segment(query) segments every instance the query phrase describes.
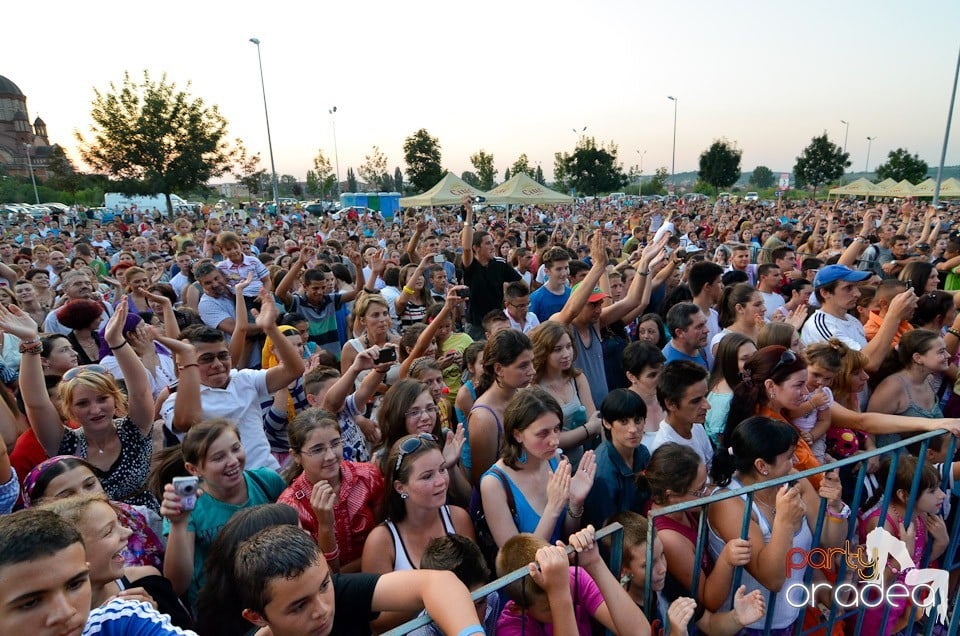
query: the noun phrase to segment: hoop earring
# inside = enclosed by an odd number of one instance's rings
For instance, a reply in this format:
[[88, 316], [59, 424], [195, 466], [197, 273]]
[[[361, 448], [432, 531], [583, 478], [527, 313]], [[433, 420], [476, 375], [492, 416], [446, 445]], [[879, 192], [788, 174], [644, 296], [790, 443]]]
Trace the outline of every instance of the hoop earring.
[[408, 499], [408, 493], [404, 492], [400, 494], [401, 499], [404, 500]]
[[525, 448], [521, 447], [521, 452], [518, 457], [518, 462], [521, 464], [526, 464], [528, 460], [528, 459]]

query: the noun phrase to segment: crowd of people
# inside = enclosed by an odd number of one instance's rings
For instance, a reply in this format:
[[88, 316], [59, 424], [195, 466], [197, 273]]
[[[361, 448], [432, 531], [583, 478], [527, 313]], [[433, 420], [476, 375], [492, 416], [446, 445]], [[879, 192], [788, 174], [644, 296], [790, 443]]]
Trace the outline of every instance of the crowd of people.
[[[937, 564], [949, 545], [948, 519], [960, 470], [947, 434], [889, 457], [736, 496], [738, 491], [890, 444], [918, 432], [945, 430], [959, 437], [960, 233], [953, 230], [960, 207], [836, 202], [675, 204], [596, 200], [575, 206], [490, 208], [465, 199], [462, 206], [407, 211], [392, 218], [354, 208], [318, 218], [287, 209], [225, 207], [188, 216], [125, 209], [109, 222], [77, 211], [60, 217], [7, 225], [0, 249], [0, 632], [241, 635], [365, 634], [385, 632], [427, 611], [433, 622], [416, 634], [589, 634], [600, 627], [618, 633], [787, 634], [798, 622], [815, 627], [835, 602], [827, 592], [803, 608], [788, 597], [791, 584], [810, 580], [806, 566], [784, 570], [792, 548], [837, 547], [882, 525], [920, 562]], [[903, 600], [864, 612], [862, 630], [887, 635], [931, 619]], [[623, 563], [619, 573], [609, 569], [595, 531], [613, 522], [623, 525]], [[521, 567], [530, 575], [474, 603], [469, 592]], [[663, 515], [656, 511], [725, 491], [735, 495], [702, 507]], [[815, 581], [837, 582], [840, 559], [812, 573]], [[880, 576], [881, 590], [907, 579], [892, 563]], [[701, 523], [709, 535], [701, 561], [694, 562]], [[888, 508], [881, 501], [887, 483], [894, 484]], [[644, 611], [644, 592], [653, 593], [653, 611]]]

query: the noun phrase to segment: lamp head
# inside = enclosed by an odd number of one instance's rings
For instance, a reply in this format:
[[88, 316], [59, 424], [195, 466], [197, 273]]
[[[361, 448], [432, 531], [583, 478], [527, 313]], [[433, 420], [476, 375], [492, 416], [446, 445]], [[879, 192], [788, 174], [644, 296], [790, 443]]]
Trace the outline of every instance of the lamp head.
[[260, 40], [257, 38], [251, 38], [248, 40], [258, 46], [260, 45]]

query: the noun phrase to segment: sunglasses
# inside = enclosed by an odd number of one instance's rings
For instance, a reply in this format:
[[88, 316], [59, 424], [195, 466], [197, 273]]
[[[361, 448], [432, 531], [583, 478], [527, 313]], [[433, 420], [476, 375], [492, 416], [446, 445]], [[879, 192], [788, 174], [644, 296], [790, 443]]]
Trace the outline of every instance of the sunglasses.
[[798, 360], [796, 353], [790, 349], [786, 349], [781, 355], [780, 359], [770, 372], [769, 377], [773, 377], [782, 368], [793, 364]]
[[92, 364], [88, 365], [84, 365], [72, 368], [63, 374], [62, 381], [69, 381], [85, 373], [89, 373], [112, 376], [109, 370], [104, 366], [97, 364]]
[[409, 437], [401, 442], [398, 450], [398, 454], [394, 471], [398, 471], [405, 456], [416, 452], [425, 444], [429, 443], [436, 444], [436, 437], [428, 433], [421, 433], [417, 435]]

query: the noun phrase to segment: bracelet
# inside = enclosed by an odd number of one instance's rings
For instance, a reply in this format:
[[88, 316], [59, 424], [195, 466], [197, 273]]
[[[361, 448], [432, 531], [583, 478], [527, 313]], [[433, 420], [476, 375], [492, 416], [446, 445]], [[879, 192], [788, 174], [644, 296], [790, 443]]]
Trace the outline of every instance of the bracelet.
[[129, 343], [125, 338], [124, 340], [121, 344], [116, 346], [112, 346], [108, 344], [108, 346], [111, 351], [115, 351], [120, 349], [129, 344]]
[[338, 544], [332, 551], [323, 553], [324, 558], [328, 563], [339, 558], [340, 554], [340, 549]]
[[951, 327], [947, 329], [947, 333], [956, 337], [960, 340], [960, 330]]
[[181, 372], [186, 369], [192, 367], [199, 367], [199, 363], [187, 363], [189, 364], [180, 365], [178, 368]]
[[19, 352], [24, 355], [37, 355], [41, 354], [43, 346], [41, 342], [39, 340], [26, 343], [21, 343], [19, 346]]
[[379, 294], [381, 290], [375, 289], [371, 289], [364, 287], [364, 292], [368, 293], [369, 294]]
[[826, 517], [828, 521], [831, 521], [837, 523], [843, 523], [847, 521], [845, 518], [838, 517], [830, 515]]
[[573, 519], [579, 519], [583, 516], [584, 510], [582, 506], [578, 512], [574, 512], [572, 507], [568, 507], [567, 512], [567, 516]]
[[646, 276], [650, 273], [647, 271], [642, 272], [638, 271], [637, 274], [641, 276]]
[[581, 429], [582, 427], [586, 434], [584, 441], [584, 443], [591, 438], [591, 434], [588, 428], [587, 427], [586, 423], [582, 424], [581, 425]]
[[468, 626], [459, 632], [458, 636], [468, 636], [481, 635], [485, 634], [485, 632], [481, 625], [477, 624]]
[[405, 285], [402, 291], [407, 294], [411, 296], [415, 296], [416, 295], [416, 291]]

